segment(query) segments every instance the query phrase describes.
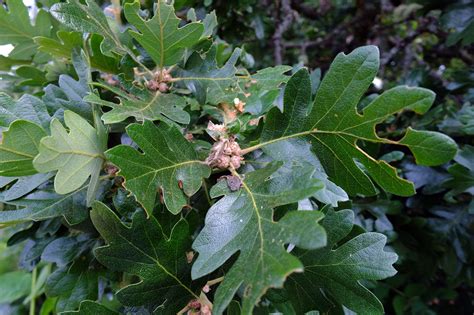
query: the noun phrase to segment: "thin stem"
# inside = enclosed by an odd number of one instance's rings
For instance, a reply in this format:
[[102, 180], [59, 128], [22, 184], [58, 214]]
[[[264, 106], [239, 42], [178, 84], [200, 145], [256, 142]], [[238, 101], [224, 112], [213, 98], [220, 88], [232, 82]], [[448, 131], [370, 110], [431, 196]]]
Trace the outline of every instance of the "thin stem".
[[36, 283], [37, 271], [37, 267], [35, 266], [32, 272], [31, 289], [31, 293], [30, 291], [31, 297], [29, 311], [29, 315], [35, 315], [35, 307], [36, 289]]
[[208, 281], [206, 284], [206, 285], [211, 286], [212, 286], [221, 282], [224, 280], [224, 276]]

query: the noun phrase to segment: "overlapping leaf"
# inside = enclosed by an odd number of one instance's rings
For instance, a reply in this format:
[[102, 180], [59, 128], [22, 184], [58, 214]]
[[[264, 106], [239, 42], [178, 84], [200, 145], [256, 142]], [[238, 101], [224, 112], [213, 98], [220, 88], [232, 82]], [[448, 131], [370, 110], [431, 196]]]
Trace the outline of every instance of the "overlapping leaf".
[[217, 52], [217, 46], [213, 45], [206, 54], [205, 60], [197, 53], [192, 54], [186, 63], [185, 69], [178, 69], [175, 75], [177, 79], [183, 82], [188, 89], [194, 93], [199, 103], [203, 104], [208, 103], [216, 105], [225, 100], [231, 102], [233, 97], [229, 92], [230, 87], [236, 83], [235, 75], [237, 70], [235, 66], [241, 53], [241, 49], [235, 49], [234, 51], [223, 67], [219, 68], [217, 64], [216, 56]]
[[161, 123], [156, 127], [151, 121], [145, 121], [143, 125], [135, 124], [127, 126], [127, 133], [134, 142], [138, 144], [143, 154], [129, 146], [121, 145], [114, 147], [106, 152], [107, 158], [120, 168], [120, 173], [125, 179], [125, 187], [134, 194], [137, 200], [144, 208], [149, 216], [152, 212], [156, 201], [157, 191], [160, 187], [166, 207], [170, 212], [175, 214], [180, 212], [182, 208], [188, 204], [186, 196], [193, 196], [201, 186], [202, 180], [210, 175], [210, 168], [197, 158], [197, 154], [192, 146], [175, 126], [171, 126]]
[[29, 176], [13, 177], [0, 177], [0, 178], [6, 180], [0, 182], [0, 188], [3, 188], [7, 185], [13, 183], [4, 192], [2, 196], [4, 201], [9, 201], [17, 199], [29, 193], [41, 185], [55, 175], [52, 173], [41, 173]]
[[373, 293], [360, 284], [360, 280], [379, 280], [392, 276], [397, 272], [391, 265], [398, 259], [396, 254], [383, 251], [386, 240], [384, 235], [377, 233], [363, 233], [342, 244], [338, 244], [351, 232], [353, 219], [353, 212], [349, 210], [334, 212], [331, 208], [321, 224], [327, 232], [328, 242], [326, 247], [312, 251], [306, 251], [297, 249], [293, 252], [304, 263], [305, 274], [295, 274], [290, 277], [285, 285], [287, 293], [297, 314], [301, 314], [313, 310], [318, 310], [322, 313], [327, 313], [331, 310], [342, 305], [359, 314], [383, 314], [383, 306]]
[[26, 176], [36, 174], [37, 170], [33, 166], [33, 160], [37, 155], [41, 139], [47, 135], [43, 128], [32, 122], [25, 120], [15, 120], [10, 126], [8, 130], [4, 131], [2, 137], [2, 141], [0, 144], [0, 176]]
[[31, 58], [37, 51], [36, 48], [37, 46], [33, 40], [34, 36], [49, 36], [52, 27], [49, 14], [42, 10], [39, 11], [36, 18], [35, 25], [31, 25], [31, 21], [27, 9], [22, 0], [7, 0], [6, 3], [8, 8], [8, 12], [4, 6], [0, 6], [0, 45], [7, 44], [13, 44], [15, 47], [9, 56], [14, 59], [27, 60]]
[[115, 312], [100, 304], [93, 301], [87, 300], [85, 300], [80, 303], [80, 308], [76, 311], [67, 311], [60, 314], [65, 315], [99, 315], [97, 314], [104, 315], [117, 315], [120, 313]]
[[95, 33], [104, 37], [104, 40], [101, 46], [102, 52], [109, 53], [112, 51], [123, 52], [122, 46], [116, 34], [112, 30], [106, 17], [102, 10], [96, 2], [92, 0], [87, 0], [84, 5], [78, 0], [71, 0], [66, 3], [57, 3], [51, 7], [50, 13], [62, 23], [72, 29], [81, 33]]
[[70, 266], [62, 267], [56, 270], [49, 276], [45, 287], [47, 296], [52, 297], [58, 296], [58, 299], [56, 305], [56, 312], [60, 313], [64, 311], [69, 311], [76, 310], [83, 300], [94, 300], [98, 298], [98, 272], [88, 268], [83, 262], [75, 262]]
[[303, 271], [301, 262], [286, 251], [284, 245], [290, 243], [309, 249], [323, 247], [326, 243], [326, 234], [318, 223], [323, 214], [316, 211], [294, 211], [287, 214], [277, 222], [273, 220], [273, 207], [295, 202], [312, 195], [322, 187], [321, 181], [313, 178], [314, 169], [308, 164], [294, 164], [292, 168], [280, 168], [282, 163], [273, 163], [265, 168], [241, 176], [242, 188], [235, 192], [230, 192], [225, 181], [220, 182], [210, 191], [214, 198], [225, 193], [225, 197], [220, 200], [209, 209], [203, 229], [194, 242], [193, 247], [200, 255], [192, 267], [192, 278], [199, 278], [215, 270], [237, 252], [239, 256], [216, 291], [213, 313], [221, 315], [239, 288], [243, 288], [243, 299], [242, 314], [251, 314], [255, 305], [269, 287], [281, 287], [289, 274]]
[[89, 92], [90, 94], [89, 83], [90, 69], [84, 53], [83, 53], [78, 50], [74, 50], [72, 54], [72, 61], [76, 72], [78, 76], [78, 80], [76, 80], [70, 76], [63, 74], [59, 76], [58, 85], [50, 84], [44, 90], [43, 102], [48, 106], [49, 111], [55, 113], [59, 111], [68, 110], [72, 111], [87, 119], [92, 120], [92, 112], [91, 105], [82, 100]]
[[169, 122], [173, 121], [184, 124], [188, 124], [190, 120], [190, 115], [183, 109], [187, 105], [184, 98], [175, 94], [167, 93], [162, 93], [158, 91], [153, 93], [148, 90], [139, 88], [122, 78], [120, 78], [121, 86], [129, 92], [125, 92], [119, 88], [111, 86], [107, 86], [102, 84], [100, 86], [108, 89], [119, 96], [121, 103], [117, 104], [109, 101], [103, 100], [95, 94], [87, 95], [84, 100], [90, 103], [112, 108], [113, 109], [103, 114], [102, 119], [106, 124], [118, 123], [130, 117], [134, 117], [137, 121], [152, 120], [161, 120]]
[[27, 120], [40, 126], [48, 132], [51, 119], [46, 106], [41, 100], [33, 96], [26, 94], [16, 101], [6, 94], [4, 93], [0, 93], [0, 127], [7, 127], [16, 120]]
[[190, 48], [200, 40], [205, 28], [202, 23], [194, 22], [178, 28], [180, 20], [175, 15], [173, 6], [168, 4], [163, 0], [159, 0], [156, 4], [154, 15], [151, 19], [145, 21], [139, 15], [140, 1], [125, 4], [124, 11], [127, 19], [139, 32], [131, 31], [130, 33], [148, 53], [150, 56], [160, 68], [173, 65], [179, 62], [182, 59], [185, 48]]
[[66, 111], [64, 115], [65, 124], [69, 127], [69, 133], [64, 127], [56, 118], [51, 121], [51, 136], [46, 137], [41, 140], [39, 148], [39, 155], [34, 159], [33, 164], [36, 169], [41, 172], [49, 172], [57, 170], [54, 183], [55, 190], [60, 194], [66, 194], [76, 190], [82, 186], [89, 177], [91, 177], [91, 182], [97, 182], [101, 167], [105, 159], [103, 154], [106, 144], [98, 134], [97, 130], [88, 123], [85, 119], [71, 111]]
[[73, 225], [81, 222], [88, 217], [88, 211], [86, 205], [86, 192], [87, 186], [85, 186], [67, 195], [60, 195], [42, 191], [28, 195], [27, 198], [11, 201], [1, 198], [2, 203], [14, 205], [17, 209], [15, 210], [6, 210], [0, 211], [0, 225], [6, 225], [29, 221], [42, 221], [51, 218], [63, 216], [69, 224]]
[[[342, 189], [329, 180], [327, 175], [317, 157], [311, 151], [311, 145], [306, 141], [299, 139], [288, 139], [290, 140], [276, 142], [263, 148], [264, 152], [273, 159], [283, 161], [291, 161], [295, 160], [304, 161], [310, 164], [317, 169], [313, 176], [324, 183], [324, 188], [316, 192], [313, 197], [326, 204], [337, 206], [338, 202], [347, 201], [348, 197], [347, 193]], [[284, 101], [286, 109], [304, 110], [306, 104], [310, 104], [311, 99], [312, 90], [300, 88], [303, 86], [307, 87], [310, 83], [310, 78], [304, 71], [300, 71], [291, 78], [285, 88]], [[297, 112], [292, 113], [296, 116]]]
[[[398, 177], [396, 170], [384, 161], [378, 161], [367, 154], [357, 145], [358, 141], [365, 141], [403, 145], [411, 150], [419, 164], [428, 165], [437, 165], [448, 161], [456, 154], [456, 144], [452, 139], [440, 133], [408, 129], [404, 137], [398, 141], [380, 138], [375, 132], [375, 125], [382, 122], [390, 115], [404, 109], [409, 109], [419, 113], [427, 112], [434, 99], [434, 92], [421, 88], [413, 88], [402, 86], [388, 90], [373, 101], [359, 114], [356, 110], [356, 105], [372, 81], [378, 69], [379, 59], [378, 49], [372, 45], [353, 50], [349, 55], [339, 54], [334, 61], [319, 88], [313, 105], [297, 101], [297, 95], [294, 96], [295, 102], [285, 102], [284, 114], [275, 108], [267, 115], [267, 123], [262, 134], [260, 147], [271, 145], [277, 142], [296, 138], [311, 142], [312, 150], [318, 157], [328, 174], [330, 179], [340, 186], [351, 195], [359, 194], [372, 195], [376, 193], [374, 185], [357, 163], [361, 163], [374, 181], [386, 191], [403, 196], [411, 195], [415, 192], [412, 183]], [[300, 89], [312, 89], [305, 79]], [[307, 71], [303, 68], [298, 75], [307, 76]]]
[[119, 300], [123, 305], [132, 306], [147, 304], [160, 305], [166, 309], [166, 313], [172, 314], [176, 313], [191, 300], [198, 297], [190, 287], [191, 280], [189, 274], [190, 265], [187, 261], [186, 254], [190, 247], [191, 241], [187, 222], [181, 219], [173, 228], [169, 237], [165, 235], [159, 222], [153, 217], [147, 218], [143, 212], [135, 213], [130, 227], [124, 225], [118, 217], [106, 205], [95, 201], [91, 215], [94, 225], [105, 240], [107, 245], [97, 248], [95, 252], [96, 258], [104, 265], [110, 269], [116, 271], [126, 272], [140, 277], [140, 281], [125, 287], [116, 293]]

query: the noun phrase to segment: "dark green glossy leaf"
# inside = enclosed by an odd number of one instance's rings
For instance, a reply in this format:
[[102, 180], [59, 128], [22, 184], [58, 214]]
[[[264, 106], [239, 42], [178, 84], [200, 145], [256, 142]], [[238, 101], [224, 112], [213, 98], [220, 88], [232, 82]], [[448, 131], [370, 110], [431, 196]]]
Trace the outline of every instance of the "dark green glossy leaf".
[[136, 275], [141, 278], [139, 282], [127, 286], [116, 293], [120, 302], [125, 305], [132, 306], [152, 303], [158, 305], [163, 304], [168, 314], [175, 313], [185, 306], [187, 302], [198, 297], [190, 286], [191, 281], [189, 272], [190, 266], [186, 258], [186, 251], [190, 249], [191, 241], [187, 222], [181, 219], [173, 228], [169, 236], [165, 235], [158, 221], [153, 217], [147, 218], [142, 211], [135, 213], [130, 227], [123, 224], [113, 211], [101, 203], [95, 201], [91, 215], [94, 225], [105, 240], [107, 245], [96, 249], [95, 256], [101, 263], [111, 270], [125, 272]]
[[199, 278], [215, 270], [237, 252], [239, 256], [216, 291], [213, 313], [221, 315], [239, 288], [243, 289], [243, 298], [242, 313], [250, 314], [255, 305], [269, 287], [281, 287], [289, 274], [303, 271], [300, 261], [286, 251], [284, 244], [292, 243], [303, 248], [318, 248], [326, 245], [326, 233], [317, 223], [323, 217], [322, 213], [315, 211], [292, 211], [278, 221], [273, 221], [273, 207], [296, 202], [313, 194], [323, 186], [319, 180], [312, 178], [314, 171], [309, 164], [294, 164], [291, 169], [281, 168], [281, 163], [273, 163], [263, 169], [239, 176], [242, 182], [242, 188], [235, 192], [230, 192], [224, 180], [219, 183], [210, 191], [213, 197], [225, 194], [224, 198], [215, 203], [208, 211], [204, 227], [192, 246], [200, 254], [193, 266], [192, 273], [193, 278]]
[[[120, 168], [120, 173], [125, 179], [125, 187], [134, 194], [137, 200], [144, 208], [149, 216], [152, 212], [156, 201], [157, 189], [161, 189], [165, 205], [171, 213], [176, 214], [180, 212], [182, 208], [188, 204], [186, 196], [191, 196], [197, 192], [201, 186], [202, 178], [207, 178], [210, 174], [210, 169], [208, 165], [197, 159], [197, 154], [194, 149], [177, 128], [161, 123], [157, 127], [151, 121], [145, 121], [143, 125], [135, 124], [127, 126], [127, 133], [134, 142], [138, 144], [143, 154], [129, 146], [121, 145], [114, 147], [106, 152], [107, 158]], [[179, 182], [183, 185], [181, 190]]]
[[[312, 150], [318, 157], [332, 181], [339, 185], [350, 194], [374, 195], [377, 191], [368, 176], [357, 166], [356, 161], [362, 164], [372, 179], [386, 191], [403, 196], [411, 195], [415, 192], [411, 183], [397, 176], [397, 170], [384, 161], [378, 161], [362, 150], [356, 143], [361, 140], [375, 142], [404, 145], [410, 148], [419, 164], [428, 165], [437, 165], [449, 161], [454, 155], [457, 149], [454, 141], [443, 134], [427, 131], [417, 131], [410, 128], [399, 142], [378, 137], [374, 127], [391, 115], [403, 109], [409, 109], [419, 113], [427, 112], [434, 99], [434, 93], [425, 89], [402, 86], [386, 91], [364, 108], [362, 115], [356, 112], [356, 105], [372, 81], [378, 69], [379, 57], [377, 47], [367, 46], [355, 50], [349, 55], [339, 54], [321, 83], [313, 105], [307, 102], [307, 95], [311, 93], [310, 81], [306, 78], [301, 86], [286, 98], [284, 113], [275, 108], [267, 115], [267, 123], [263, 131], [260, 147], [295, 138], [304, 139], [312, 144]], [[294, 76], [309, 77], [307, 70], [302, 69]]]
[[72, 266], [68, 266], [60, 268], [53, 272], [46, 282], [46, 293], [48, 297], [58, 297], [56, 308], [56, 312], [71, 311], [77, 309], [83, 300], [95, 300], [98, 296], [98, 273], [84, 264], [75, 262]]
[[185, 85], [196, 97], [200, 104], [210, 103], [216, 105], [225, 100], [229, 102], [233, 100], [233, 97], [228, 95], [230, 87], [236, 82], [235, 74], [237, 70], [235, 65], [241, 53], [241, 49], [235, 49], [234, 51], [223, 67], [219, 68], [216, 60], [217, 46], [213, 45], [207, 53], [204, 60], [198, 53], [193, 53], [187, 61], [184, 69], [178, 69], [175, 75], [178, 81], [182, 81]]
[[120, 313], [115, 312], [104, 306], [98, 303], [93, 301], [85, 300], [80, 303], [80, 308], [76, 311], [69, 311], [61, 313], [63, 315], [117, 315]]
[[178, 27], [180, 21], [175, 15], [173, 6], [168, 4], [163, 0], [159, 0], [156, 4], [153, 18], [144, 21], [139, 15], [140, 1], [125, 4], [124, 12], [127, 19], [139, 32], [131, 31], [130, 33], [148, 53], [155, 62], [159, 68], [174, 65], [182, 59], [185, 48], [190, 48], [200, 40], [204, 30], [204, 26], [200, 23], [193, 22], [179, 28]]
[[[134, 86], [131, 82], [125, 81], [124, 77], [120, 77], [120, 84], [122, 88], [101, 84], [99, 86], [103, 87], [117, 94], [121, 102], [117, 104], [109, 101], [103, 100], [95, 94], [90, 94], [83, 99], [90, 103], [108, 107], [113, 109], [102, 115], [102, 120], [107, 124], [117, 123], [125, 120], [130, 117], [134, 117], [137, 121], [152, 120], [150, 121], [160, 120], [169, 122], [173, 121], [187, 125], [190, 121], [190, 115], [183, 109], [187, 104], [184, 98], [175, 94], [156, 92], [152, 93], [151, 91]], [[127, 88], [127, 92], [122, 90]]]
[[294, 254], [304, 263], [304, 274], [295, 274], [290, 277], [285, 286], [288, 295], [298, 315], [311, 310], [318, 310], [323, 313], [327, 313], [339, 303], [359, 314], [383, 314], [383, 308], [376, 296], [358, 282], [364, 280], [378, 280], [393, 276], [396, 272], [392, 265], [397, 259], [396, 254], [383, 251], [386, 240], [384, 235], [376, 233], [363, 233], [341, 244], [339, 243], [351, 232], [353, 219], [353, 212], [349, 210], [344, 210], [336, 212], [330, 209], [321, 224], [327, 232], [328, 242], [326, 247], [312, 251], [295, 250]]

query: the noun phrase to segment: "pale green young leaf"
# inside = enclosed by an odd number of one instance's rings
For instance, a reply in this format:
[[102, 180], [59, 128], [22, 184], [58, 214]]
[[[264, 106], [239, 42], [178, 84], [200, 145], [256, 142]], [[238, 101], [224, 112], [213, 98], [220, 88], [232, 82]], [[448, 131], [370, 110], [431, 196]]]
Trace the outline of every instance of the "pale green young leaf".
[[397, 254], [383, 251], [386, 241], [386, 237], [378, 233], [363, 233], [341, 244], [338, 243], [347, 236], [352, 229], [354, 215], [351, 210], [343, 210], [336, 212], [330, 208], [321, 224], [327, 232], [328, 242], [326, 247], [309, 251], [297, 249], [293, 252], [304, 263], [305, 274], [293, 274], [284, 286], [297, 314], [301, 314], [313, 310], [318, 310], [322, 313], [327, 313], [340, 304], [359, 314], [383, 314], [383, 307], [377, 297], [361, 284], [361, 280], [380, 280], [394, 275], [396, 271], [392, 266], [397, 259]]
[[2, 135], [2, 141], [0, 145], [0, 176], [26, 176], [36, 174], [37, 172], [33, 165], [33, 160], [37, 155], [41, 139], [47, 135], [43, 128], [32, 122], [25, 120], [16, 120], [10, 124], [8, 130], [4, 131]]
[[139, 13], [140, 5], [139, 1], [125, 4], [124, 8], [125, 16], [130, 24], [134, 26], [138, 32], [134, 31], [130, 31], [131, 36], [136, 39], [141, 46], [147, 51], [150, 56], [160, 68], [173, 65], [181, 61], [186, 48], [191, 48], [200, 40], [205, 28], [202, 23], [193, 22], [182, 27], [178, 28], [180, 20], [176, 17], [173, 6], [168, 4], [163, 0], [158, 0], [155, 4], [155, 10], [154, 15], [151, 19], [145, 20], [141, 18]]
[[[129, 146], [123, 145], [116, 146], [106, 152], [106, 157], [120, 169], [119, 174], [125, 178], [125, 187], [134, 194], [137, 200], [144, 208], [148, 215], [152, 213], [156, 200], [158, 189], [160, 189], [166, 206], [171, 213], [176, 214], [180, 212], [182, 208], [188, 204], [187, 197], [191, 196], [197, 192], [201, 186], [203, 178], [207, 178], [210, 174], [210, 169], [208, 165], [197, 159], [197, 154], [192, 146], [182, 135], [176, 127], [161, 123], [156, 127], [151, 121], [146, 121], [142, 124], [132, 124], [127, 127], [127, 133], [144, 153], [138, 151]], [[181, 190], [179, 182], [183, 185]]]
[[40, 172], [45, 172], [58, 171], [55, 177], [54, 186], [57, 193], [62, 194], [66, 194], [80, 188], [93, 173], [98, 176], [97, 170], [101, 168], [105, 158], [103, 153], [106, 145], [101, 140], [95, 128], [90, 125], [85, 119], [71, 111], [65, 111], [64, 116], [65, 124], [69, 129], [69, 133], [64, 127], [56, 118], [51, 121], [51, 136], [46, 137], [41, 140], [39, 148], [39, 155], [34, 159], [33, 164], [36, 169]]
[[15, 47], [9, 56], [14, 59], [27, 60], [31, 58], [36, 52], [37, 45], [34, 43], [33, 38], [37, 36], [50, 36], [51, 26], [52, 28], [49, 14], [42, 10], [39, 11], [34, 25], [32, 25], [27, 9], [22, 0], [7, 0], [6, 3], [8, 10], [3, 6], [0, 6], [0, 45], [7, 44], [13, 44]]
[[188, 224], [185, 220], [181, 219], [172, 227], [170, 235], [165, 235], [161, 225], [154, 217], [147, 218], [142, 211], [136, 212], [133, 217], [131, 226], [125, 225], [113, 211], [100, 202], [94, 202], [91, 214], [92, 222], [107, 244], [95, 250], [95, 256], [99, 262], [111, 270], [115, 271], [124, 272], [138, 276], [140, 281], [124, 287], [116, 293], [118, 300], [123, 304], [129, 306], [138, 306], [151, 303], [158, 305], [162, 304], [168, 314], [175, 314], [191, 300], [199, 297], [195, 292], [196, 288], [191, 288], [190, 267], [185, 254], [190, 248], [191, 240]]
[[320, 211], [291, 211], [278, 221], [273, 221], [273, 207], [293, 203], [310, 196], [323, 187], [319, 180], [312, 178], [315, 169], [308, 164], [295, 164], [290, 168], [281, 168], [282, 163], [272, 163], [265, 168], [243, 175], [233, 174], [240, 177], [243, 186], [234, 193], [223, 187], [224, 180], [211, 190], [212, 197], [225, 193], [225, 197], [218, 201], [208, 210], [204, 227], [192, 245], [199, 255], [192, 269], [192, 277], [196, 279], [212, 272], [222, 265], [238, 251], [239, 255], [215, 293], [213, 314], [222, 314], [239, 288], [243, 289], [242, 314], [251, 314], [254, 306], [269, 287], [281, 287], [289, 274], [303, 271], [301, 262], [295, 257], [287, 252], [284, 245], [290, 243], [305, 249], [319, 248], [327, 244], [325, 230], [317, 223], [324, 217]]
[[[376, 190], [368, 175], [358, 167], [356, 161], [362, 164], [372, 179], [386, 191], [403, 196], [413, 195], [414, 191], [413, 184], [399, 177], [395, 169], [384, 161], [378, 161], [363, 151], [358, 145], [358, 141], [364, 141], [404, 145], [412, 151], [418, 163], [428, 165], [440, 164], [448, 161], [455, 155], [457, 148], [455, 142], [447, 136], [434, 132], [409, 130], [399, 142], [378, 137], [374, 127], [391, 115], [404, 109], [409, 109], [419, 113], [424, 113], [431, 107], [435, 94], [428, 89], [400, 86], [387, 91], [370, 103], [360, 115], [356, 110], [356, 105], [372, 81], [378, 69], [379, 57], [377, 47], [367, 46], [356, 49], [349, 55], [339, 54], [334, 61], [319, 88], [313, 105], [299, 99], [302, 90], [312, 90], [308, 79], [285, 99], [283, 114], [276, 107], [268, 115], [259, 147], [263, 147], [291, 139], [302, 139], [312, 144], [312, 150], [318, 157], [329, 176], [330, 180], [340, 186], [351, 195], [359, 194], [374, 195]], [[306, 69], [302, 69], [294, 76], [309, 76]]]

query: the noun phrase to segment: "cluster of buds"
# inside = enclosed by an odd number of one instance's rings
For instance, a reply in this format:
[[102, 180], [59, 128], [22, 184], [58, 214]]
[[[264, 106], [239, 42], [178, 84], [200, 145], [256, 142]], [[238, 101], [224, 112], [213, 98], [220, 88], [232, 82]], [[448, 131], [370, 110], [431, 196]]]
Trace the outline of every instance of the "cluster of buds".
[[232, 168], [237, 169], [241, 166], [241, 163], [243, 159], [241, 155], [241, 150], [239, 144], [236, 142], [234, 137], [227, 138], [222, 138], [214, 144], [208, 157], [206, 160], [206, 163], [213, 168], [224, 169]]
[[119, 81], [113, 76], [115, 75], [103, 73], [100, 76], [102, 80], [103, 80], [108, 84], [114, 86], [118, 85]]
[[147, 86], [149, 90], [155, 91], [159, 91], [163, 93], [167, 92], [169, 88], [168, 84], [172, 79], [172, 77], [169, 70], [167, 69], [162, 69], [155, 72], [153, 79], [147, 82]]
[[198, 300], [193, 300], [188, 303], [188, 304], [186, 308], [188, 310], [187, 313], [189, 315], [210, 315], [212, 314], [210, 306], [202, 303]]

